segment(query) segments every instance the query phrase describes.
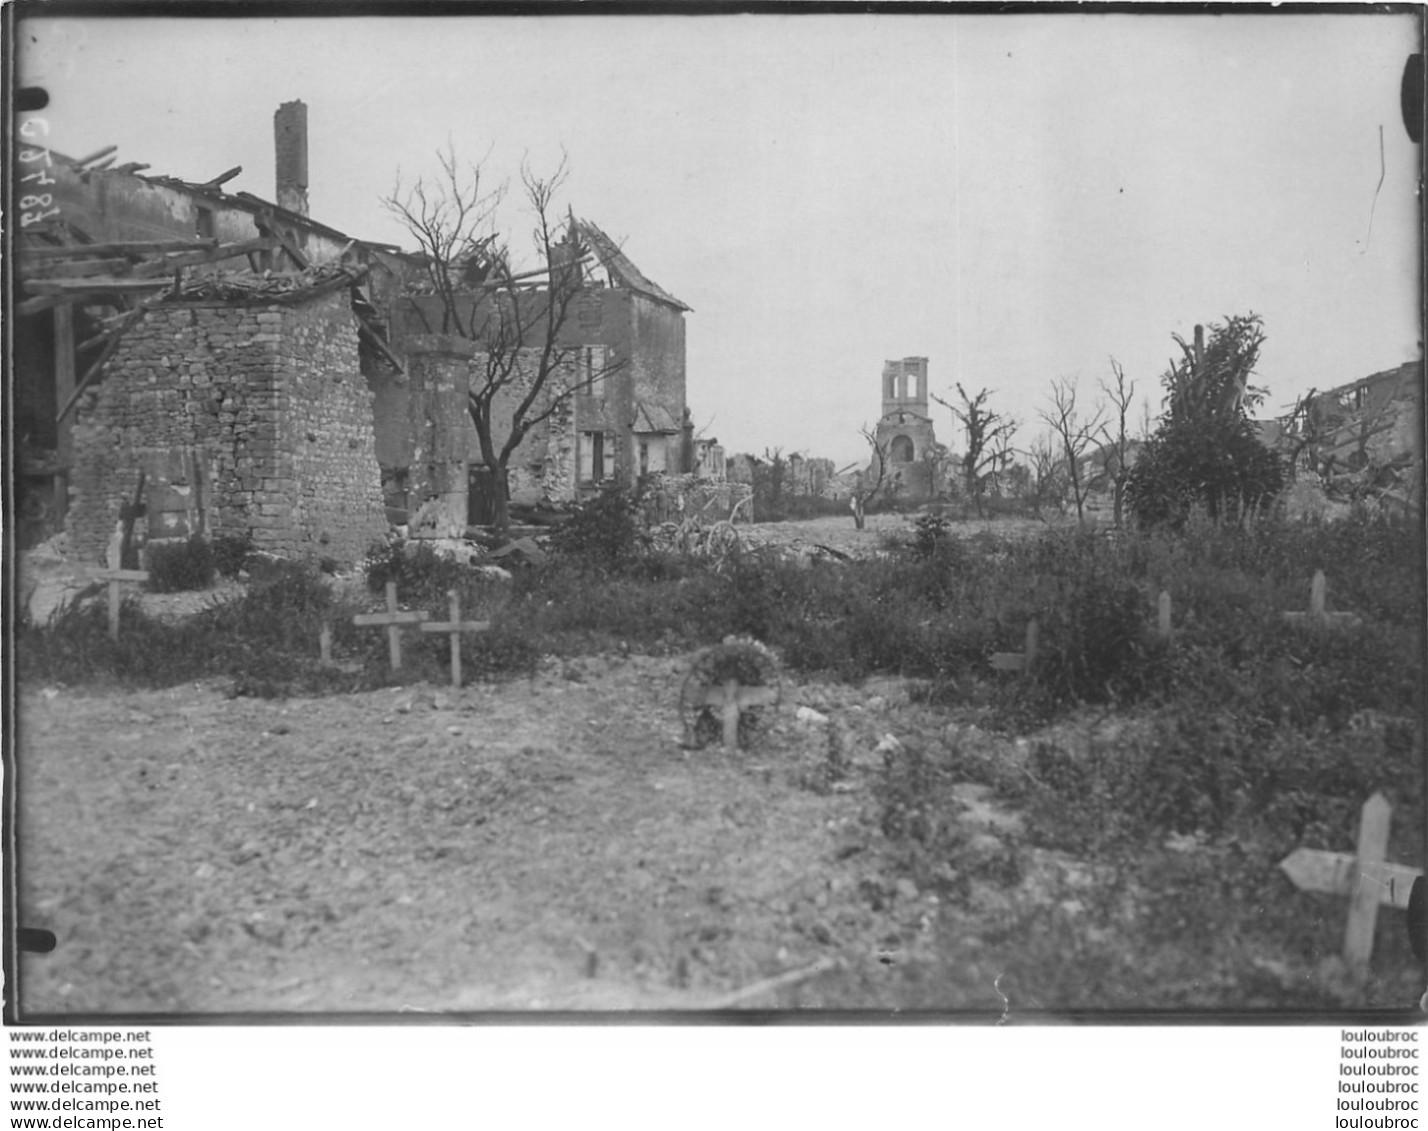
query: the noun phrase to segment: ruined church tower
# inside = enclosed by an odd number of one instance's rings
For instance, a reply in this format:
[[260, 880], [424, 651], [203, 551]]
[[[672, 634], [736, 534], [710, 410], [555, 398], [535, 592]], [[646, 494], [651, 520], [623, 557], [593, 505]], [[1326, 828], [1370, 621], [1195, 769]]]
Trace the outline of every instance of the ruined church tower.
[[889, 460], [889, 474], [896, 477], [900, 491], [913, 500], [930, 499], [936, 494], [935, 469], [926, 458], [937, 443], [929, 409], [928, 378], [928, 359], [924, 356], [885, 361], [881, 381], [882, 411], [876, 431], [876, 441]]

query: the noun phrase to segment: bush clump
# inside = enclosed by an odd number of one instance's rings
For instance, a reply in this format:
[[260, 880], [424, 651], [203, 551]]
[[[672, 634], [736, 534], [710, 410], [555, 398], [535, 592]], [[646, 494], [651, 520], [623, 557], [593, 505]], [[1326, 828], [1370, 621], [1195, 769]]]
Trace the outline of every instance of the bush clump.
[[215, 560], [211, 548], [201, 536], [194, 534], [186, 542], [154, 543], [148, 547], [148, 588], [151, 592], [164, 593], [207, 589], [212, 586], [215, 574]]
[[210, 547], [215, 568], [220, 576], [231, 579], [237, 578], [255, 547], [250, 534], [218, 534], [211, 540]]
[[628, 566], [643, 554], [647, 541], [640, 520], [639, 505], [626, 489], [616, 487], [605, 491], [576, 510], [572, 517], [554, 530], [549, 541], [551, 552], [558, 557], [598, 569], [615, 570]]

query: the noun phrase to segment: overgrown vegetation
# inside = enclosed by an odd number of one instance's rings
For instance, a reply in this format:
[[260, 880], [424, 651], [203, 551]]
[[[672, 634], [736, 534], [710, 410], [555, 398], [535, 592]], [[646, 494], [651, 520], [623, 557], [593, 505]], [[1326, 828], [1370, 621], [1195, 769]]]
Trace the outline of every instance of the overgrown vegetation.
[[154, 543], [148, 549], [148, 587], [151, 592], [164, 593], [207, 589], [212, 586], [216, 569], [215, 557], [208, 543], [200, 535], [194, 535], [184, 542]]
[[1252, 313], [1212, 325], [1208, 343], [1191, 345], [1176, 337], [1184, 358], [1165, 373], [1166, 411], [1125, 480], [1125, 496], [1142, 525], [1181, 528], [1198, 508], [1215, 520], [1240, 520], [1278, 495], [1286, 476], [1280, 457], [1260, 442], [1250, 411], [1264, 400], [1264, 391], [1249, 384], [1265, 337], [1260, 317]]
[[[293, 565], [262, 572], [245, 595], [214, 606], [186, 625], [153, 624], [130, 606], [118, 647], [90, 640], [104, 625], [98, 604], [65, 610], [48, 625], [30, 628], [18, 651], [33, 678], [71, 682], [96, 674], [144, 685], [229, 673], [235, 648], [265, 649], [264, 663], [276, 671], [285, 652], [315, 656], [320, 623], [326, 617], [350, 660], [380, 648], [380, 633], [353, 634], [351, 612], [374, 607], [387, 579], [396, 580], [402, 605], [444, 615], [448, 590], [457, 590], [464, 617], [495, 617], [493, 632], [470, 642], [520, 639], [527, 646], [508, 650], [518, 670], [529, 670], [532, 655], [623, 645], [688, 650], [733, 634], [753, 636], [778, 649], [792, 668], [853, 680], [880, 672], [924, 679], [929, 696], [981, 703], [1006, 725], [1043, 721], [1080, 706], [1181, 703], [1232, 711], [1260, 734], [1284, 725], [1341, 727], [1358, 710], [1409, 711], [1414, 707], [1422, 581], [1413, 528], [1369, 515], [1333, 525], [1302, 525], [1264, 518], [1241, 530], [1192, 519], [1187, 534], [1128, 533], [1114, 540], [1065, 530], [1018, 542], [991, 535], [954, 539], [945, 519], [925, 516], [908, 543], [887, 557], [812, 567], [772, 550], [734, 548], [720, 557], [656, 552], [640, 530], [629, 498], [615, 492], [590, 503], [552, 536], [550, 561], [504, 580], [440, 556], [424, 544], [378, 547], [365, 564], [370, 598], [336, 597], [331, 584]], [[1307, 608], [1310, 576], [1317, 567], [1327, 574], [1331, 607], [1361, 614], [1363, 626], [1326, 635], [1285, 625], [1282, 612]], [[1030, 679], [993, 676], [986, 663], [991, 650], [1020, 650], [1030, 617], [1040, 622], [1039, 658]], [[143, 634], [172, 634], [193, 661], [164, 663], [136, 655]], [[1175, 645], [1166, 648], [1151, 631], [1156, 597], [1162, 589], [1172, 595]], [[206, 632], [216, 640], [189, 645], [185, 636]], [[82, 663], [63, 658], [89, 649]]]
[[[990, 756], [969, 727], [940, 742], [909, 741], [888, 755], [868, 797], [868, 820], [880, 830], [896, 874], [958, 908], [985, 890], [1007, 893], [1038, 883], [1038, 897], [1010, 905], [981, 941], [998, 954], [1021, 1002], [1100, 1009], [1107, 1000], [1192, 1008], [1214, 1005], [1333, 1007], [1364, 1000], [1332, 967], [1342, 936], [1342, 905], [1331, 897], [1286, 896], [1275, 864], [1295, 848], [1352, 849], [1361, 802], [1382, 789], [1395, 807], [1390, 859], [1415, 860], [1422, 839], [1419, 768], [1424, 574], [1417, 527], [1363, 512], [1333, 525], [1255, 518], [1239, 526], [1190, 512], [1180, 530], [1148, 529], [1106, 537], [1067, 529], [1020, 541], [987, 534], [961, 539], [945, 517], [925, 515], [880, 558], [813, 565], [735, 542], [721, 555], [662, 550], [642, 535], [629, 500], [616, 492], [591, 502], [552, 536], [548, 561], [504, 576], [442, 558], [423, 542], [373, 548], [362, 589], [343, 589], [311, 569], [285, 563], [253, 569], [246, 591], [179, 622], [157, 620], [128, 600], [118, 643], [109, 641], [102, 598], [63, 607], [47, 624], [19, 629], [20, 677], [30, 685], [109, 682], [151, 688], [222, 676], [236, 695], [315, 695], [448, 677], [446, 637], [407, 632], [402, 673], [389, 672], [384, 633], [351, 625], [354, 613], [379, 607], [386, 580], [396, 580], [401, 605], [445, 617], [449, 590], [457, 591], [463, 617], [492, 623], [462, 643], [468, 681], [533, 673], [541, 657], [612, 649], [686, 652], [737, 634], [775, 648], [786, 668], [852, 681], [878, 672], [916, 677], [918, 694], [986, 727], [1032, 736], [1017, 757]], [[979, 782], [1024, 823], [1020, 832], [987, 839], [969, 829], [958, 789]], [[1358, 612], [1360, 626], [1325, 632], [1286, 624], [1283, 612], [1306, 609], [1313, 570], [1326, 572], [1330, 609]], [[990, 671], [992, 650], [1019, 650], [1030, 616], [1040, 623], [1039, 656], [1028, 676]], [[1153, 632], [1155, 598], [1170, 593], [1175, 633], [1168, 643]], [[823, 790], [847, 777], [846, 753], [831, 737]], [[1089, 882], [1045, 878], [1051, 858], [1077, 860]], [[1404, 939], [1383, 927], [1377, 954], [1407, 967]], [[318, 663], [318, 636], [329, 625], [336, 666]]]

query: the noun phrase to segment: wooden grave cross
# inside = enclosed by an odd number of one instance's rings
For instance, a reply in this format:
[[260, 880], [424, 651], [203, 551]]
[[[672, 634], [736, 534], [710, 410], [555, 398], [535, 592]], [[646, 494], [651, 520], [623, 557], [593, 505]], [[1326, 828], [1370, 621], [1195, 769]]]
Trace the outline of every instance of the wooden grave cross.
[[1407, 909], [1414, 878], [1424, 875], [1421, 870], [1385, 862], [1392, 808], [1382, 793], [1377, 792], [1362, 806], [1356, 854], [1350, 855], [1300, 847], [1278, 864], [1298, 890], [1349, 896], [1350, 902], [1343, 957], [1353, 966], [1364, 967], [1370, 961], [1379, 906], [1386, 905]]
[[1028, 621], [1026, 632], [1024, 651], [1019, 653], [1007, 652], [992, 653], [990, 660], [991, 668], [998, 671], [1019, 671], [1025, 674], [1029, 674], [1037, 654], [1039, 634], [1038, 620], [1034, 617]]
[[1172, 636], [1172, 612], [1171, 597], [1168, 591], [1162, 590], [1158, 598], [1158, 611], [1157, 634], [1162, 641], [1169, 641]]
[[106, 569], [95, 572], [95, 578], [108, 581], [108, 628], [110, 639], [117, 642], [119, 636], [120, 590], [121, 583], [143, 583], [149, 580], [150, 574], [147, 570]]
[[461, 668], [460, 637], [463, 632], [481, 632], [488, 631], [491, 625], [491, 621], [461, 621], [459, 598], [457, 590], [448, 590], [448, 600], [449, 622], [424, 622], [418, 627], [421, 632], [449, 634], [450, 640], [450, 647], [452, 682], [453, 688], [459, 688], [461, 684]]
[[1284, 612], [1284, 619], [1291, 624], [1310, 627], [1337, 628], [1354, 627], [1361, 623], [1361, 617], [1351, 612], [1338, 612], [1330, 613], [1325, 610], [1327, 584], [1323, 571], [1319, 570], [1314, 573], [1311, 585], [1311, 597], [1309, 610], [1305, 612]]
[[395, 582], [388, 581], [385, 588], [386, 612], [354, 615], [353, 622], [355, 626], [386, 626], [388, 635], [390, 662], [393, 671], [401, 666], [400, 630], [402, 625], [424, 622], [430, 615], [424, 611], [399, 611], [397, 607]]
[[732, 678], [703, 689], [694, 705], [711, 707], [719, 711], [722, 725], [722, 744], [727, 749], [736, 749], [738, 741], [738, 723], [743, 712], [755, 707], [773, 704], [778, 701], [778, 690], [774, 687], [759, 685], [742, 685], [738, 679]]

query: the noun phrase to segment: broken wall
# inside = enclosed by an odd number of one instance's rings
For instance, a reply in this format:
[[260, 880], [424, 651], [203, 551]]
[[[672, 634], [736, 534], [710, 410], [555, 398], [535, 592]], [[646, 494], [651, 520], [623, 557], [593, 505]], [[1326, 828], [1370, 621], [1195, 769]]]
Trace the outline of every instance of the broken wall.
[[[581, 476], [582, 445], [590, 445], [593, 432], [602, 434], [602, 451], [616, 478], [632, 487], [640, 471], [638, 449], [633, 436], [639, 406], [677, 429], [685, 404], [685, 344], [683, 316], [678, 310], [633, 292], [603, 287], [586, 287], [574, 299], [557, 343], [563, 347], [601, 346], [606, 363], [620, 367], [586, 392], [579, 392], [529, 433], [509, 464], [511, 501], [531, 504], [544, 497], [566, 502], [593, 492], [593, 483]], [[409, 469], [414, 455], [410, 407], [411, 389], [392, 376], [368, 374], [374, 397], [377, 452], [384, 470]], [[402, 304], [394, 316], [394, 348], [400, 352], [441, 326], [440, 300], [422, 295]], [[508, 438], [510, 415], [527, 387], [517, 383], [497, 394], [492, 414], [493, 442], [499, 447]], [[474, 427], [468, 426], [468, 456], [473, 464], [483, 463]], [[561, 383], [578, 381], [578, 364], [573, 357], [554, 379]], [[484, 380], [484, 355], [473, 359], [472, 388], [479, 388]], [[461, 313], [463, 322], [471, 323], [475, 297]], [[532, 369], [537, 352], [532, 349], [522, 367]], [[670, 455], [665, 466], [677, 465], [677, 457]], [[677, 435], [667, 442], [677, 446]]]
[[118, 520], [120, 503], [131, 501], [143, 470], [150, 537], [179, 537], [191, 533], [249, 535], [259, 549], [290, 556], [325, 557], [352, 564], [387, 533], [371, 424], [371, 395], [359, 373], [356, 333], [345, 293], [338, 292], [300, 304], [255, 306], [200, 304], [159, 305], [126, 334], [105, 369], [103, 382], [85, 394], [77, 409], [69, 529], [73, 547], [82, 560], [100, 561]]

